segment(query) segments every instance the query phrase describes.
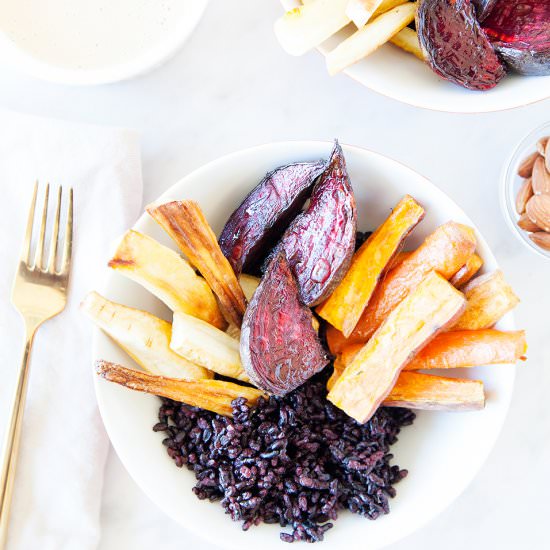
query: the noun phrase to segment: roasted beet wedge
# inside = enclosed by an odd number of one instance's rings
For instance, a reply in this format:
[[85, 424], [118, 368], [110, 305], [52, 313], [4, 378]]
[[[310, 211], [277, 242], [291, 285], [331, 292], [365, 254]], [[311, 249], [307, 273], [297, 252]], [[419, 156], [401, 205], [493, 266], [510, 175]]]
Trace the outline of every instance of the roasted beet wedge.
[[496, 4], [498, 0], [472, 0], [472, 4], [474, 5], [476, 12], [476, 16], [479, 22], [483, 21], [487, 18], [495, 4]]
[[420, 0], [416, 20], [416, 25], [420, 43], [430, 66], [440, 76], [457, 84], [472, 90], [486, 90], [494, 87], [505, 74], [505, 69], [477, 20], [474, 7], [470, 0]]
[[497, 0], [489, 16], [483, 23], [483, 28], [503, 61], [511, 68], [519, 73], [527, 75], [545, 75], [550, 74], [550, 0]]
[[225, 226], [219, 239], [221, 249], [237, 274], [249, 270], [255, 271], [257, 267], [280, 238], [287, 227], [300, 211], [308, 197], [315, 181], [326, 166], [326, 161], [296, 163], [280, 167], [269, 173], [263, 179], [250, 193], [230, 217]]
[[302, 384], [325, 366], [328, 362], [328, 356], [318, 339], [317, 334], [312, 325], [312, 311], [301, 304], [297, 284], [282, 250], [271, 258], [263, 278], [246, 310], [242, 326], [240, 344], [240, 353], [243, 366], [252, 382], [258, 387], [276, 395], [284, 395]]
[[288, 228], [277, 248], [283, 247], [297, 281], [302, 302], [309, 306], [315, 305], [327, 298], [343, 277], [350, 264], [355, 244], [357, 217], [355, 200], [347, 172], [344, 156], [340, 145], [336, 142], [327, 168], [314, 188], [308, 209], [297, 217]]

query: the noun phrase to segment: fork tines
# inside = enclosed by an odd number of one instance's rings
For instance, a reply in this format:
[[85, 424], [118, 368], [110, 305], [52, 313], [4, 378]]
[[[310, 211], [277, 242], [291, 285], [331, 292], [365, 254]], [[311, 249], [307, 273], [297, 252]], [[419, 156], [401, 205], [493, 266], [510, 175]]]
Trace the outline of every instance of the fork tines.
[[68, 273], [70, 265], [72, 250], [73, 216], [73, 190], [71, 186], [68, 191], [68, 199], [62, 258], [60, 270], [57, 269], [57, 259], [60, 236], [59, 232], [63, 196], [66, 192], [61, 185], [57, 190], [57, 203], [55, 209], [55, 216], [50, 239], [48, 260], [46, 265], [46, 231], [47, 227], [50, 186], [48, 182], [45, 188], [39, 234], [34, 257], [31, 261], [31, 245], [33, 237], [33, 229], [39, 184], [37, 180], [35, 184], [30, 208], [21, 260], [26, 265], [28, 269], [37, 270], [47, 273], [60, 275]]

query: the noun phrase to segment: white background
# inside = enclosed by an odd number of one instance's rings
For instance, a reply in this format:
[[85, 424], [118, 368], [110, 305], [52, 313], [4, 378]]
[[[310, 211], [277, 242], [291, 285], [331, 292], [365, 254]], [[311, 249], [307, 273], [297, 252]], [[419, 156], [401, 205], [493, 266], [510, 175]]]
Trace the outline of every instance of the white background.
[[[392, 546], [390, 550], [455, 550], [487, 548], [537, 550], [550, 547], [548, 523], [550, 476], [550, 262], [525, 250], [508, 229], [499, 209], [498, 196], [501, 168], [517, 142], [530, 131], [550, 119], [550, 101], [517, 110], [487, 115], [454, 115], [415, 109], [374, 94], [344, 76], [327, 77], [322, 59], [316, 52], [301, 58], [288, 57], [279, 49], [272, 32], [272, 23], [280, 12], [279, 2], [237, 1], [214, 0], [194, 36], [171, 62], [147, 76], [121, 84], [92, 88], [71, 88], [47, 84], [4, 72], [0, 73], [0, 105], [5, 108], [64, 119], [135, 128], [142, 132], [145, 204], [187, 173], [224, 153], [274, 140], [339, 138], [343, 142], [364, 146], [406, 163], [441, 187], [470, 215], [486, 237], [514, 288], [523, 300], [515, 315], [519, 326], [528, 329], [529, 361], [519, 366], [515, 394], [505, 428], [491, 456], [467, 491], [443, 514], [409, 538]], [[210, 546], [192, 537], [153, 506], [130, 479], [115, 455], [110, 453], [104, 489], [101, 550], [143, 549], [167, 547], [212, 550]]]

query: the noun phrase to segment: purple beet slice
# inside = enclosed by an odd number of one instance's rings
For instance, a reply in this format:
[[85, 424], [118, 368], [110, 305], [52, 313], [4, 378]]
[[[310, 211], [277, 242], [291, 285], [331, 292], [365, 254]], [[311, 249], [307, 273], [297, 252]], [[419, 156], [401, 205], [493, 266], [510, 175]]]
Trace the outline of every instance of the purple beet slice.
[[481, 22], [488, 17], [492, 9], [498, 0], [472, 0], [476, 11], [476, 16], [478, 21]]
[[302, 162], [282, 166], [267, 174], [262, 180], [248, 195], [227, 221], [219, 239], [219, 246], [237, 274], [243, 271], [255, 271], [255, 267], [260, 264], [269, 251], [280, 238], [289, 224], [301, 210], [310, 193], [314, 183], [326, 166], [326, 161], [320, 160], [316, 162]]
[[483, 24], [483, 28], [500, 57], [510, 68], [519, 73], [527, 75], [550, 75], [550, 0], [498, 0]]
[[486, 90], [494, 87], [505, 76], [505, 69], [476, 18], [474, 6], [469, 0], [420, 0], [416, 18], [416, 25], [421, 45], [429, 65], [440, 76], [457, 84], [472, 90]]
[[277, 248], [282, 247], [297, 281], [302, 302], [312, 307], [326, 299], [341, 280], [349, 267], [354, 250], [357, 225], [356, 203], [347, 172], [344, 156], [340, 145], [336, 142], [326, 169], [313, 190], [309, 206], [306, 211], [297, 216], [285, 233]]
[[283, 396], [299, 386], [316, 373], [323, 369], [329, 361], [328, 355], [323, 348], [312, 325], [312, 312], [300, 302], [298, 288], [283, 251], [279, 251], [271, 260], [262, 279], [249, 304], [244, 316], [241, 332], [240, 353], [243, 366], [251, 380], [256, 386], [276, 395]]

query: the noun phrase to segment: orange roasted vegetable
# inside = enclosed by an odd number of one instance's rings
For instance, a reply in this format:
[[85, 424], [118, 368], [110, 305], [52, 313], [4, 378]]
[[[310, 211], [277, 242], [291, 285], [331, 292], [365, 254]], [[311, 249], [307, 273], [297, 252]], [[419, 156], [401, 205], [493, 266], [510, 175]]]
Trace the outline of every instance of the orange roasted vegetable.
[[485, 405], [485, 396], [482, 382], [477, 380], [449, 378], [414, 372], [402, 372], [393, 388], [382, 404], [387, 407], [403, 407], [413, 409], [440, 411], [470, 411], [483, 409]]
[[245, 397], [249, 405], [254, 405], [264, 393], [258, 389], [229, 382], [207, 379], [190, 381], [151, 374], [122, 366], [117, 364], [105, 361], [98, 361], [95, 368], [96, 372], [100, 377], [133, 390], [160, 396], [201, 408], [226, 416], [232, 416], [232, 401], [239, 397]]
[[401, 251], [397, 253], [387, 265], [383, 275], [384, 275], [400, 264], [407, 258], [412, 254], [412, 251]]
[[[415, 358], [405, 366], [404, 370], [419, 370], [464, 368], [494, 364], [512, 364], [519, 360], [524, 360], [527, 347], [524, 331], [516, 331], [506, 332], [489, 329], [474, 331], [466, 330], [443, 332], [437, 336], [417, 354]], [[331, 387], [344, 369], [350, 364], [364, 344], [353, 344], [343, 349], [334, 362], [334, 372], [326, 387]]]
[[519, 299], [505, 280], [502, 271], [498, 270], [475, 278], [462, 289], [468, 301], [466, 310], [452, 330], [477, 330], [491, 327], [502, 317], [519, 303]]
[[389, 394], [403, 368], [419, 350], [423, 347], [440, 331], [455, 322], [464, 309], [466, 302], [465, 297], [437, 273], [431, 272], [392, 311], [334, 384], [327, 397], [331, 402], [359, 422], [363, 423], [368, 421], [382, 402]]
[[333, 327], [329, 327], [327, 331], [327, 338], [330, 350], [333, 354], [337, 354], [346, 346], [353, 343], [366, 342], [389, 314], [407, 295], [411, 290], [415, 288], [430, 271], [436, 271], [446, 279], [452, 277], [475, 251], [476, 240], [473, 228], [451, 221], [441, 226], [428, 236], [422, 245], [387, 274], [386, 278], [380, 282], [350, 337], [346, 338], [340, 331]]
[[216, 237], [199, 206], [195, 201], [175, 201], [160, 205], [151, 205], [147, 207], [147, 211], [171, 237], [181, 249], [188, 259], [202, 275], [219, 300], [222, 310], [228, 321], [240, 328], [246, 305], [246, 299], [238, 280], [230, 264], [223, 254], [218, 244]]
[[464, 266], [461, 267], [453, 276], [450, 281], [456, 288], [460, 288], [470, 281], [476, 274], [479, 270], [483, 264], [483, 260], [477, 254], [473, 254], [473, 255], [469, 257]]
[[386, 267], [395, 255], [404, 240], [424, 216], [424, 210], [411, 196], [406, 195], [397, 205], [393, 211], [377, 230], [373, 233], [354, 255], [349, 269], [340, 283], [326, 301], [316, 308], [316, 312], [333, 326], [342, 331], [345, 336], [349, 336], [355, 327], [364, 309], [368, 303], [380, 278]]

